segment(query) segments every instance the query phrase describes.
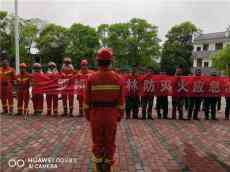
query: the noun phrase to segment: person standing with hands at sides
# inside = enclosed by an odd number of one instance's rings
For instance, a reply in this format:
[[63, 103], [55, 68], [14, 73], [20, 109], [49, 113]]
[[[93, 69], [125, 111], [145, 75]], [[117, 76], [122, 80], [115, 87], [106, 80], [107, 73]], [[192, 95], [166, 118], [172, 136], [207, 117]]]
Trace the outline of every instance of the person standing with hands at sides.
[[6, 52], [2, 51], [0, 55], [0, 59], [2, 60], [2, 67], [0, 67], [0, 71], [1, 85], [1, 98], [2, 102], [3, 110], [2, 114], [8, 114], [13, 115], [13, 87], [16, 75], [15, 70], [14, 68], [10, 67]]
[[[64, 116], [67, 116], [68, 114], [68, 103], [69, 105], [69, 114], [72, 118], [73, 116], [73, 111], [74, 97], [74, 93], [72, 92], [64, 92], [66, 93], [62, 93], [62, 97], [64, 110]], [[65, 63], [63, 64], [61, 74], [64, 79], [70, 79], [74, 77], [76, 73], [72, 64], [72, 62], [71, 58], [67, 57], [65, 57], [63, 62]]]
[[79, 82], [79, 88], [80, 86], [78, 93], [78, 98], [77, 96], [79, 103], [79, 113], [78, 117], [83, 117], [83, 96], [85, 89], [87, 80], [91, 72], [88, 68], [88, 61], [86, 59], [82, 59], [84, 60], [81, 60], [80, 65], [80, 71], [78, 73], [77, 78]]
[[[51, 116], [52, 110], [53, 112], [53, 116], [57, 116], [58, 112], [58, 94], [56, 93], [48, 93], [46, 94], [47, 106], [47, 116]], [[54, 79], [54, 78], [58, 78], [59, 74], [58, 69], [57, 71], [56, 63], [53, 62], [49, 62], [48, 64], [48, 68], [47, 75], [48, 77]]]
[[90, 124], [92, 135], [93, 146], [92, 150], [93, 154], [93, 160], [95, 167], [98, 172], [103, 171], [110, 172], [111, 168], [114, 163], [115, 143], [115, 137], [118, 123], [121, 119], [123, 114], [124, 108], [124, 101], [122, 80], [119, 75], [111, 70], [110, 67], [113, 57], [111, 49], [107, 48], [100, 48], [97, 53], [96, 58], [99, 69], [97, 72], [91, 74], [88, 79], [84, 99], [84, 104], [83, 104], [85, 115]]
[[29, 90], [31, 82], [31, 77], [29, 73], [27, 71], [27, 64], [23, 63], [21, 63], [20, 66], [20, 74], [17, 75], [16, 78], [17, 97], [17, 103], [18, 111], [17, 115], [24, 115], [28, 113], [28, 105], [30, 97]]

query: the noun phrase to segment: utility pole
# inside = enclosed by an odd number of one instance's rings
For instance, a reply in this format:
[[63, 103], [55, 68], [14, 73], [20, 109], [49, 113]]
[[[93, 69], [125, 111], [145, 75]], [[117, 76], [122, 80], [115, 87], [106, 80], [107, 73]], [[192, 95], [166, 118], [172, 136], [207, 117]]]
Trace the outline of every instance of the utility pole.
[[15, 30], [15, 61], [16, 73], [18, 74], [20, 72], [19, 65], [20, 61], [19, 52], [19, 28], [18, 24], [19, 25], [18, 10], [18, 0], [16, 0], [14, 1], [15, 5], [14, 3], [15, 11], [15, 24], [14, 22]]

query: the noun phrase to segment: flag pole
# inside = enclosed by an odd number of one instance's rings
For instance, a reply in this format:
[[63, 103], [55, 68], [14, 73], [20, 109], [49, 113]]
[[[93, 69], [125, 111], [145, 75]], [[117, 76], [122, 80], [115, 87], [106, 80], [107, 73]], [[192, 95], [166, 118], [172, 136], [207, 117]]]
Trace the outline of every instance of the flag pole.
[[20, 61], [19, 52], [19, 28], [18, 24], [19, 25], [18, 10], [18, 0], [15, 0], [14, 3], [15, 3], [14, 8], [15, 6], [15, 61], [16, 73], [19, 73], [20, 72], [19, 65]]

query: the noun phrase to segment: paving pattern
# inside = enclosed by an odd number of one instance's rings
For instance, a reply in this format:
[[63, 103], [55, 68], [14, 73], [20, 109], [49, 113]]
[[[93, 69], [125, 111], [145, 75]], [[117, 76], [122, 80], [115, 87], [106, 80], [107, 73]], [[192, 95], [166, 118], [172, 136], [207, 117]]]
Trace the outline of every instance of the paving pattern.
[[[153, 112], [155, 120], [122, 120], [118, 127], [117, 136], [117, 150], [115, 155], [116, 161], [114, 168], [114, 172], [230, 172], [230, 121], [224, 120], [224, 112], [218, 112], [218, 121], [205, 121], [201, 113], [202, 121], [157, 120], [155, 112]], [[91, 137], [89, 123], [83, 118], [71, 117], [64, 117], [31, 116], [26, 119], [22, 116], [2, 115], [0, 117], [0, 162], [1, 172], [89, 172], [93, 171], [93, 164], [90, 159], [91, 155]], [[30, 107], [30, 113], [34, 111]], [[77, 115], [77, 109], [73, 112]], [[2, 110], [0, 104], [0, 111]], [[60, 109], [59, 113], [62, 113]]]
[[[223, 111], [218, 114], [219, 121], [207, 121], [203, 120], [199, 121], [160, 120], [124, 120], [118, 125], [117, 140], [117, 151], [115, 156], [117, 160], [114, 167], [114, 171], [121, 172], [230, 172], [230, 121], [225, 121]], [[1, 171], [6, 172], [31, 172], [35, 171], [44, 172], [83, 172], [92, 171], [91, 152], [91, 144], [89, 124], [84, 118], [33, 116], [26, 120], [21, 116], [13, 116], [1, 115], [1, 138], [0, 142], [1, 166]], [[50, 162], [36, 162], [36, 159], [51, 158], [55, 159], [55, 163], [56, 167], [46, 167], [38, 165], [50, 164]], [[15, 165], [14, 162], [17, 162], [24, 167], [8, 167]], [[24, 165], [18, 161], [23, 159]], [[28, 161], [33, 158], [33, 162]], [[31, 164], [34, 165], [32, 169]]]

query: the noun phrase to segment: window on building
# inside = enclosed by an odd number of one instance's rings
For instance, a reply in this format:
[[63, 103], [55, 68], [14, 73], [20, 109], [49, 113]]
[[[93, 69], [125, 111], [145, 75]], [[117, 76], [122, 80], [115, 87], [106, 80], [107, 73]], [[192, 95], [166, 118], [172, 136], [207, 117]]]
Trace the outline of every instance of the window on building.
[[209, 47], [209, 44], [204, 44], [203, 46], [203, 50], [206, 51], [208, 51]]
[[202, 67], [202, 59], [197, 59], [197, 67]]
[[218, 50], [223, 49], [223, 43], [222, 42], [220, 43], [216, 43], [215, 45], [215, 49]]
[[196, 51], [201, 51], [201, 47], [197, 47]]
[[207, 67], [205, 68], [209, 67], [209, 62], [204, 62], [204, 67]]

